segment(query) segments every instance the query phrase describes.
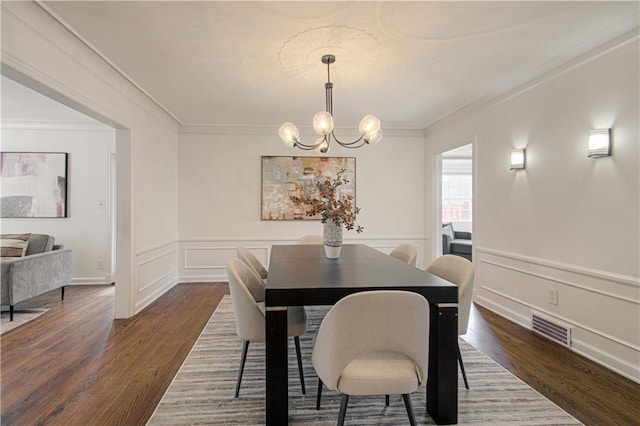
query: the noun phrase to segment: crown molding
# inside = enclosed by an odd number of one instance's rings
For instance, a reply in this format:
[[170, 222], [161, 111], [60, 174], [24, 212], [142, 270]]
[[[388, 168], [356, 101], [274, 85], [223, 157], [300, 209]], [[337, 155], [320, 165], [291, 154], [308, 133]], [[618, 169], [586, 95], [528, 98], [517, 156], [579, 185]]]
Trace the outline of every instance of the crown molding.
[[[130, 84], [134, 87], [145, 97], [158, 108], [174, 120], [180, 125], [183, 122], [159, 101], [148, 92], [135, 81], [100, 50], [95, 46], [50, 7], [45, 2], [37, 1], [38, 6], [39, 6], [78, 40], [82, 43]], [[130, 99], [135, 102], [131, 97]]]
[[19, 120], [2, 120], [1, 125], [2, 129], [13, 130], [54, 130], [77, 131], [92, 131], [115, 132], [114, 128], [108, 126], [98, 122], [93, 123], [78, 121], [41, 121]]

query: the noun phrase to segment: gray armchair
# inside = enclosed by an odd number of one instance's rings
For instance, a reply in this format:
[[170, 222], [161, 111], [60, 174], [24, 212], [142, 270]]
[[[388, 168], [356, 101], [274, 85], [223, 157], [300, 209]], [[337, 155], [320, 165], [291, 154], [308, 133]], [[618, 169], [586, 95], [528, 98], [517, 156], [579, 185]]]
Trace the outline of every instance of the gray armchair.
[[452, 223], [444, 223], [442, 226], [442, 246], [443, 254], [450, 254], [463, 257], [472, 262], [472, 232], [454, 231]]

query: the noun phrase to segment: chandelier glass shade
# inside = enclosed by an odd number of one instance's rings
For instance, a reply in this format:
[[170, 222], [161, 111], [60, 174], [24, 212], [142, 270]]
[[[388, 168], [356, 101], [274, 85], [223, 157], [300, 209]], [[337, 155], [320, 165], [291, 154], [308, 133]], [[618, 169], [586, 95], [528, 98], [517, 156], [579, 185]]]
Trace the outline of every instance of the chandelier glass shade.
[[335, 62], [335, 55], [324, 55], [321, 62], [327, 65], [327, 82], [325, 83], [326, 99], [326, 110], [316, 113], [313, 118], [313, 129], [320, 137], [316, 140], [314, 144], [305, 144], [301, 142], [298, 128], [292, 122], [287, 122], [282, 125], [279, 130], [279, 135], [285, 145], [305, 150], [316, 150], [323, 154], [327, 152], [332, 141], [334, 141], [341, 146], [348, 148], [357, 148], [367, 145], [372, 145], [378, 143], [382, 138], [381, 121], [371, 114], [365, 116], [361, 121], [359, 125], [359, 129], [360, 137], [352, 142], [344, 142], [339, 140], [334, 133], [334, 121], [332, 113], [332, 92], [333, 84], [330, 80], [330, 65]]

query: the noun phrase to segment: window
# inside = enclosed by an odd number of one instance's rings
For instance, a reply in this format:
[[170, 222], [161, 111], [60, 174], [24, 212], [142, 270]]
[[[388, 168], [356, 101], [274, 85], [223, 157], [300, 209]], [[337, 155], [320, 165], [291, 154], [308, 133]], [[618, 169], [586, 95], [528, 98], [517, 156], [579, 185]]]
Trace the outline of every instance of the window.
[[471, 159], [451, 159], [443, 158], [442, 191], [442, 220], [444, 223], [449, 222], [472, 222], [472, 190]]
[[471, 175], [443, 175], [442, 202], [442, 216], [443, 222], [471, 222], [472, 218], [472, 205], [471, 201], [472, 197], [472, 179]]

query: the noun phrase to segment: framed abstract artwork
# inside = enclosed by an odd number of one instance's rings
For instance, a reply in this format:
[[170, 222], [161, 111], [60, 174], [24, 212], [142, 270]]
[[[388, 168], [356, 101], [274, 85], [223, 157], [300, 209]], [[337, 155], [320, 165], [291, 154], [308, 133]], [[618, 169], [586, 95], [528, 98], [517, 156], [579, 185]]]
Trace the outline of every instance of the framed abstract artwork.
[[312, 217], [306, 216], [304, 206], [295, 206], [291, 200], [291, 196], [299, 194], [299, 187], [313, 187], [317, 181], [319, 177], [335, 177], [342, 168], [346, 171], [345, 176], [349, 182], [340, 189], [345, 194], [353, 195], [355, 205], [355, 183], [356, 161], [355, 157], [306, 157], [262, 156], [262, 183], [261, 220], [319, 220], [319, 217]]
[[0, 152], [0, 202], [1, 218], [67, 218], [67, 175], [68, 153], [46, 152]]

